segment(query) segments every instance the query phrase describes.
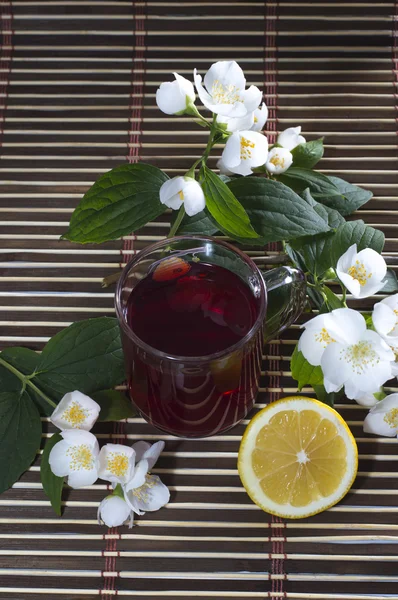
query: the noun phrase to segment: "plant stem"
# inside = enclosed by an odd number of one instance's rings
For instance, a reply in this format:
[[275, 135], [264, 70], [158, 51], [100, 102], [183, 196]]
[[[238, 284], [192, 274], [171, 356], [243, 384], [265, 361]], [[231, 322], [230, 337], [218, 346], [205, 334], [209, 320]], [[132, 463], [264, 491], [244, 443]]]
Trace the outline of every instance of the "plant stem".
[[217, 118], [216, 114], [214, 114], [211, 128], [206, 148], [201, 160], [203, 164], [205, 164], [208, 158], [213, 145], [214, 136], [215, 136], [217, 129], [217, 121], [216, 123]]
[[4, 366], [8, 370], [14, 374], [18, 379], [20, 379], [23, 385], [21, 393], [25, 390], [26, 386], [31, 387], [33, 391], [48, 403], [51, 407], [56, 408], [57, 404], [54, 402], [45, 394], [34, 384], [33, 384], [31, 380], [31, 376], [25, 376], [19, 371], [7, 362], [0, 358], [0, 364]]
[[167, 237], [169, 238], [174, 237], [184, 217], [185, 213], [185, 208], [183, 203], [180, 208], [177, 216], [175, 220], [170, 229], [170, 231]]
[[346, 299], [347, 290], [346, 287], [344, 285], [341, 285], [342, 291], [342, 301], [347, 308]]

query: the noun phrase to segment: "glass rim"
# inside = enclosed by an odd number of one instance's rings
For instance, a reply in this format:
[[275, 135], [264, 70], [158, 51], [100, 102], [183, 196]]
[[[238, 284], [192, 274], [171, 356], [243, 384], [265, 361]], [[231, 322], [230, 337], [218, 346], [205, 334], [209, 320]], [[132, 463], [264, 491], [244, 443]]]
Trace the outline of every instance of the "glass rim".
[[[119, 325], [127, 336], [132, 341], [143, 350], [159, 358], [175, 362], [200, 364], [207, 363], [222, 358], [226, 355], [241, 349], [251, 339], [255, 336], [263, 323], [265, 318], [267, 303], [267, 294], [266, 285], [260, 270], [251, 258], [239, 249], [224, 241], [210, 236], [198, 235], [183, 235], [165, 239], [150, 245], [142, 250], [127, 263], [123, 270], [118, 282], [115, 294], [115, 310]], [[126, 278], [132, 267], [153, 252], [177, 241], [182, 240], [202, 240], [226, 248], [241, 258], [259, 278], [261, 288], [260, 295], [260, 305], [258, 314], [256, 319], [252, 326], [242, 339], [234, 344], [214, 353], [205, 355], [195, 356], [186, 356], [170, 354], [162, 351], [148, 344], [136, 335], [127, 323], [121, 303], [121, 296]]]

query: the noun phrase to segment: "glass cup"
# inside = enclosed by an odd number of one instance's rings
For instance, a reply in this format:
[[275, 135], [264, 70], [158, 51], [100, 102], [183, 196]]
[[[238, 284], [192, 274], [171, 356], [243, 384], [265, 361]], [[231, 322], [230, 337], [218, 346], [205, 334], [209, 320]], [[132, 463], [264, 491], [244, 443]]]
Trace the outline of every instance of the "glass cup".
[[[146, 421], [163, 431], [176, 436], [187, 438], [200, 438], [221, 433], [231, 428], [245, 418], [252, 408], [258, 391], [264, 342], [276, 336], [295, 320], [302, 311], [305, 301], [306, 286], [304, 273], [296, 269], [283, 266], [263, 273], [248, 256], [228, 243], [204, 236], [184, 236], [168, 239], [145, 248], [127, 264], [118, 283], [115, 300], [117, 318], [120, 324], [128, 384], [131, 400]], [[231, 271], [246, 283], [253, 297], [257, 316], [250, 330], [235, 344], [223, 350], [201, 356], [180, 356], [168, 354], [148, 345], [135, 334], [128, 324], [128, 301], [134, 287], [153, 270], [153, 264], [176, 255], [189, 263], [198, 262], [220, 266]]]

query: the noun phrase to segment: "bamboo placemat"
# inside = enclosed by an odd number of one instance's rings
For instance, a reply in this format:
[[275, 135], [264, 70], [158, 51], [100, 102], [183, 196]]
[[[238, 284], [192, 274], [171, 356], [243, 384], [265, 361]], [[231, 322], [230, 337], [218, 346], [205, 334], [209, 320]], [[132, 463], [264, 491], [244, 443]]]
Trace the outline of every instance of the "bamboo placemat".
[[[251, 83], [264, 88], [271, 115], [267, 125], [271, 140], [280, 129], [301, 124], [307, 140], [325, 135], [325, 157], [319, 165], [322, 172], [339, 176], [372, 190], [375, 198], [359, 212], [362, 219], [383, 230], [386, 236], [385, 256], [391, 267], [398, 268], [398, 227], [396, 85], [397, 81], [396, 4], [391, 2], [275, 2], [84, 0], [1, 0], [0, 213], [0, 346], [26, 345], [39, 351], [51, 335], [75, 320], [113, 314], [113, 290], [100, 288], [102, 276], [112, 273], [133, 254], [167, 233], [167, 218], [162, 218], [123, 240], [95, 246], [83, 246], [57, 241], [83, 193], [100, 174], [123, 162], [141, 159], [166, 169], [170, 175], [182, 174], [203, 149], [205, 132], [197, 130], [188, 119], [167, 117], [155, 107], [155, 88], [175, 70], [188, 77], [195, 66], [203, 74], [214, 60], [237, 59]], [[96, 506], [106, 493], [105, 484], [66, 493], [63, 518], [55, 517], [39, 484], [39, 459], [11, 490], [0, 497], [0, 596], [9, 599], [88, 599], [101, 597], [205, 599], [261, 598], [373, 600], [398, 599], [398, 520], [397, 439], [368, 437], [361, 430], [366, 410], [344, 399], [338, 406], [359, 442], [360, 472], [352, 490], [338, 506], [315, 517], [295, 522], [270, 517], [253, 505], [241, 487], [235, 466], [238, 446], [245, 422], [227, 434], [201, 441], [183, 441], [159, 434], [137, 417], [111, 431], [105, 423], [97, 428], [104, 441], [110, 438], [166, 440], [166, 448], [155, 469], [171, 490], [171, 502], [164, 510], [141, 517], [133, 529], [108, 530], [96, 524]], [[297, 390], [289, 372], [289, 357], [299, 333], [297, 324], [265, 349], [261, 389], [256, 407]], [[248, 250], [258, 264], [266, 266], [275, 250]]]

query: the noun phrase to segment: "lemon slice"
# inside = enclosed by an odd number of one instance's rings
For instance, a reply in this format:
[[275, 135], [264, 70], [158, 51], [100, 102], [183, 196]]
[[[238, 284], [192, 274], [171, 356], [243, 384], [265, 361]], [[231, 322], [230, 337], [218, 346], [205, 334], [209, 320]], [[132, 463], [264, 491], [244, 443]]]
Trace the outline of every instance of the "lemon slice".
[[238, 459], [238, 469], [241, 480], [250, 498], [265, 511], [281, 517], [292, 518], [301, 518], [314, 515], [332, 506], [344, 497], [349, 490], [356, 476], [358, 465], [358, 453], [355, 440], [346, 423], [335, 410], [318, 401], [298, 396], [285, 398], [271, 404], [258, 413], [250, 422], [242, 438]]

